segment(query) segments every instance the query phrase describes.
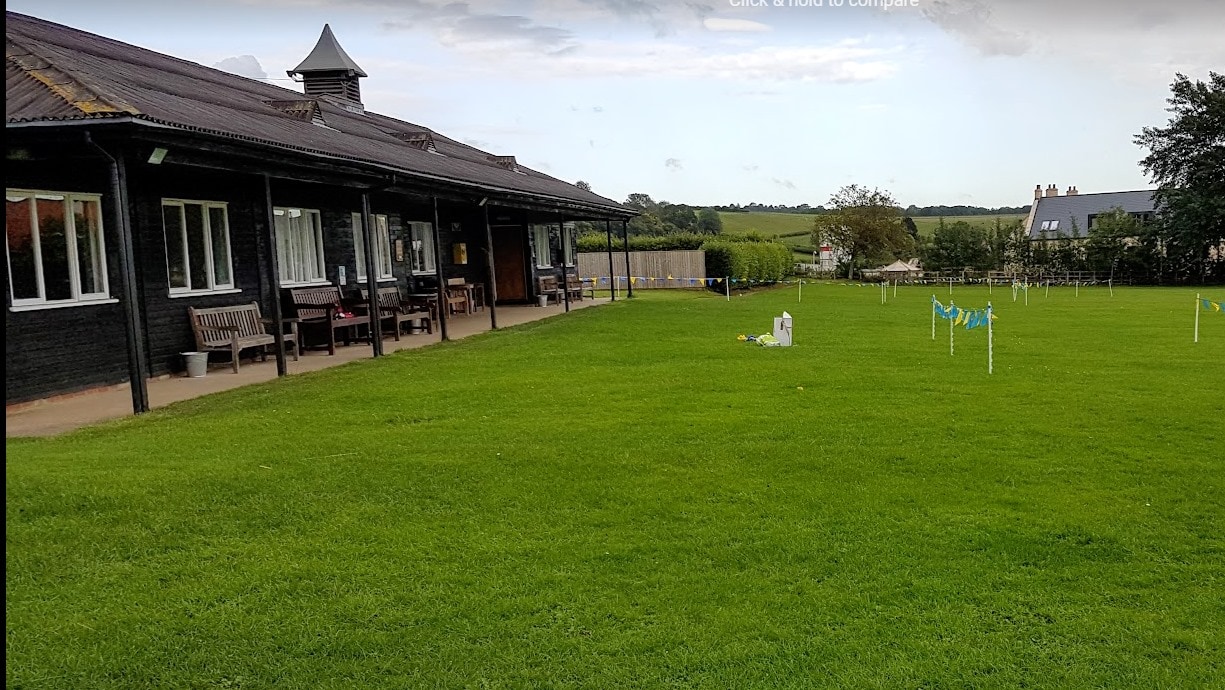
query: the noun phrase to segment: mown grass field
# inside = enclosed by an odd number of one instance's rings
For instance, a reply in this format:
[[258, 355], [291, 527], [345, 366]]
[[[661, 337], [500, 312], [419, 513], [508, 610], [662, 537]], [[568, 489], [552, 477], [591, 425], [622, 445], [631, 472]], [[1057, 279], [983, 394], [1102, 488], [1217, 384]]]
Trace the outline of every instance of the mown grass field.
[[[755, 230], [768, 237], [775, 237], [792, 248], [797, 255], [797, 260], [810, 260], [814, 249], [811, 237], [814, 216], [802, 214], [770, 213], [736, 213], [720, 212], [725, 233], [743, 233]], [[997, 216], [952, 216], [944, 218], [946, 223], [965, 221], [975, 226], [991, 229]], [[940, 219], [936, 217], [914, 217], [915, 223], [920, 235], [929, 237], [933, 235]], [[1025, 215], [1000, 215], [1001, 222], [1007, 223], [1024, 219]]]
[[[904, 287], [884, 306], [876, 288], [824, 284], [739, 295], [644, 291], [639, 298], [461, 341], [220, 394], [58, 438], [6, 442], [6, 681], [11, 688], [527, 687], [670, 688], [849, 687], [1218, 688], [1225, 665], [1225, 436], [1225, 317], [1203, 314], [1199, 345], [1191, 344], [1193, 291], [1186, 290], [1057, 288], [1025, 305], [996, 289], [995, 375], [986, 375], [986, 332], [957, 330], [956, 356], [949, 356], [946, 323], [930, 338], [930, 288]], [[736, 341], [736, 335], [764, 333], [784, 308], [795, 316], [795, 347], [765, 348]], [[954, 290], [959, 307], [985, 306], [986, 289]]]

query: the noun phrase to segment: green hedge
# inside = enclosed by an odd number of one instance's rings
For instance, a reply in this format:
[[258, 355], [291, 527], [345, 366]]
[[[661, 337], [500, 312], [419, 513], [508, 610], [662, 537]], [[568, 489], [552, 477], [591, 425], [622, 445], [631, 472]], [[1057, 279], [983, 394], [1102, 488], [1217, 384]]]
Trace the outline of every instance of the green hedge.
[[780, 243], [754, 240], [742, 241], [728, 241], [725, 237], [718, 240], [706, 242], [702, 247], [705, 253], [707, 275], [711, 277], [729, 276], [736, 279], [763, 283], [778, 282], [787, 277], [793, 267], [792, 251], [787, 246]]
[[[682, 233], [673, 235], [653, 236], [641, 236], [631, 237], [629, 241], [629, 247], [631, 251], [698, 250], [710, 236], [693, 233]], [[608, 247], [606, 234], [590, 233], [579, 236], [576, 249], [580, 252], [606, 252]], [[623, 251], [624, 247], [620, 238], [613, 237], [613, 251]]]

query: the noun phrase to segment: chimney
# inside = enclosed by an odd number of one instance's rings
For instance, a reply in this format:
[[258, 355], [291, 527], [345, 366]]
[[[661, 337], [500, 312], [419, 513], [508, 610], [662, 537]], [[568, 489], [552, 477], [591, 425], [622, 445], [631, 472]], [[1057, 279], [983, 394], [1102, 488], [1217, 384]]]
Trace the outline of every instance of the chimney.
[[305, 94], [310, 97], [331, 96], [351, 102], [355, 107], [356, 112], [364, 112], [360, 96], [359, 78], [368, 76], [345, 52], [338, 44], [329, 26], [325, 24], [321, 35], [316, 45], [309, 55], [294, 69], [286, 72], [292, 78], [301, 77]]
[[1057, 188], [1053, 183], [1046, 188], [1044, 196], [1049, 197], [1055, 197], [1059, 196], [1059, 192]]
[[1042, 189], [1040, 185], [1036, 185], [1034, 192], [1034, 199], [1035, 201], [1042, 198]]
[[1066, 196], [1071, 196], [1078, 195], [1078, 189], [1074, 186], [1069, 186], [1066, 192]]

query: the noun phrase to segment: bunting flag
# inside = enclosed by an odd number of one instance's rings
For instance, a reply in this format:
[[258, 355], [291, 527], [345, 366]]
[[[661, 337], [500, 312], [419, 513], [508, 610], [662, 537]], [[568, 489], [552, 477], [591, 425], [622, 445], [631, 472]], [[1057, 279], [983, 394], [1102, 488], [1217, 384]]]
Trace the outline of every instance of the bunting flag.
[[1202, 308], [1206, 311], [1213, 311], [1223, 313], [1225, 313], [1222, 309], [1222, 303], [1218, 302], [1213, 302], [1206, 298], [1201, 298], [1201, 302]]
[[998, 318], [994, 313], [984, 309], [967, 310], [951, 305], [947, 307], [941, 303], [933, 296], [932, 301], [934, 315], [940, 318], [953, 321], [953, 325], [964, 325], [967, 330], [987, 326], [989, 320], [994, 321]]

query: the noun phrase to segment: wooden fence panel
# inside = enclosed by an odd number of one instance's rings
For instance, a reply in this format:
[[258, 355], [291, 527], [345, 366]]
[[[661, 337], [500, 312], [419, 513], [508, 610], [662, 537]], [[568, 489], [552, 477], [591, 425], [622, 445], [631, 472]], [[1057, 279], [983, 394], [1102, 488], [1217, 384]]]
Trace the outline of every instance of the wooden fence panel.
[[[633, 251], [629, 252], [630, 278], [634, 279], [634, 288], [664, 288], [697, 287], [703, 284], [706, 277], [705, 254], [702, 250], [676, 250], [672, 251]], [[577, 270], [580, 278], [595, 278], [597, 288], [607, 288], [610, 284], [600, 278], [609, 278], [608, 253], [579, 253]], [[620, 279], [627, 277], [625, 270], [625, 252], [613, 251], [613, 278], [619, 287], [624, 287], [628, 282]]]

